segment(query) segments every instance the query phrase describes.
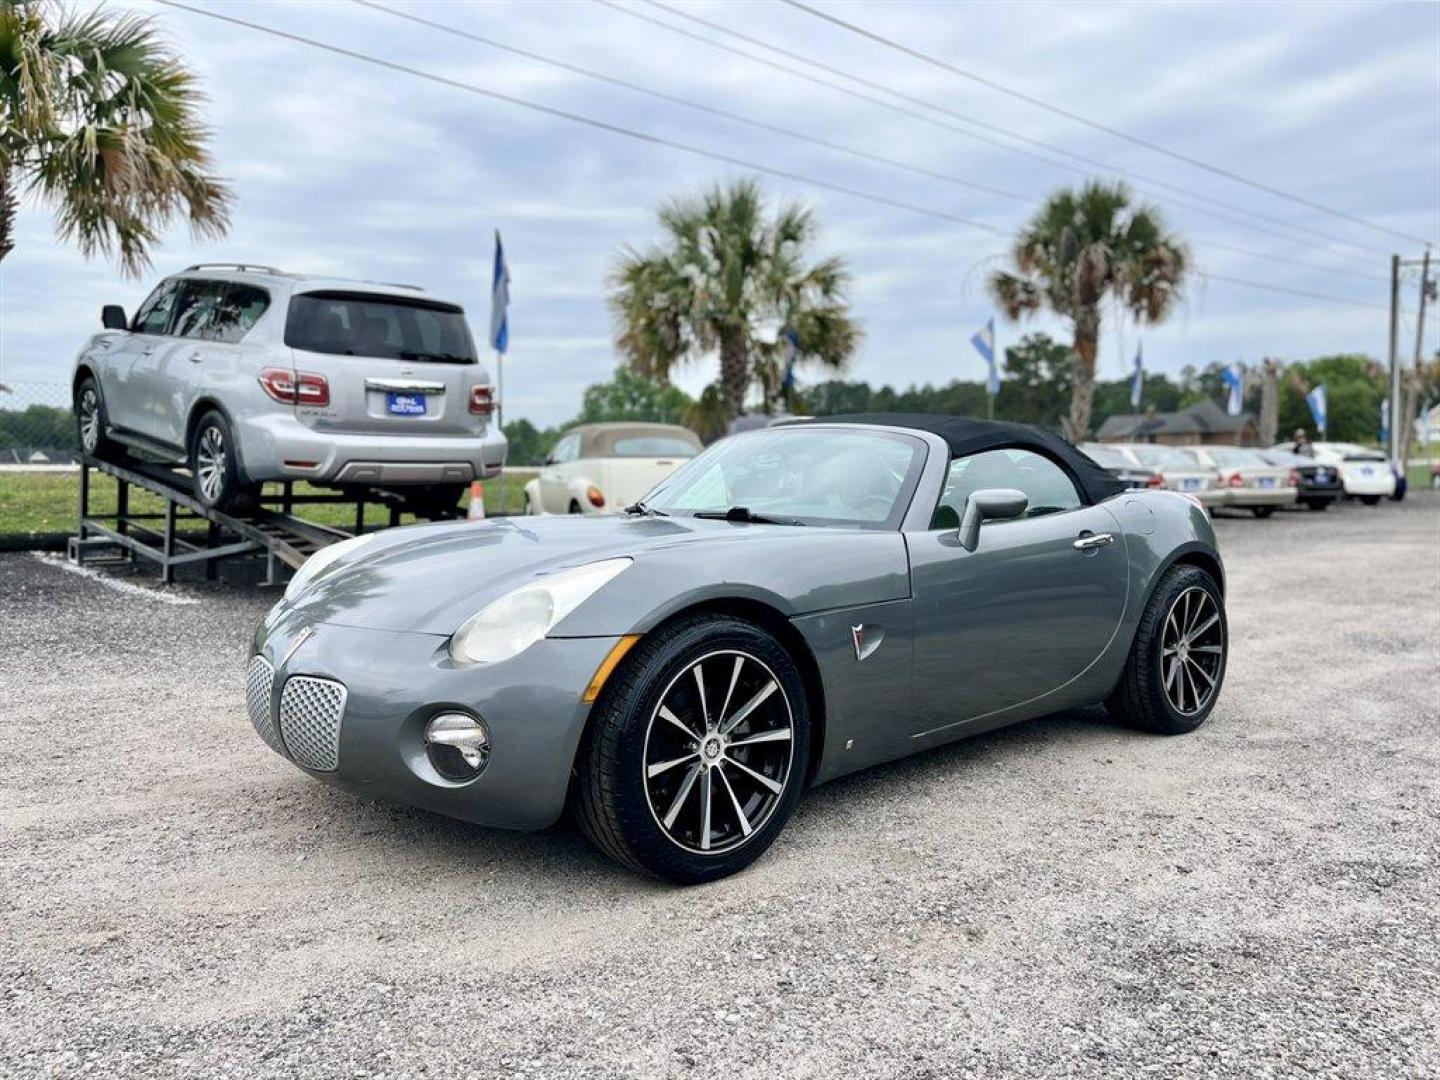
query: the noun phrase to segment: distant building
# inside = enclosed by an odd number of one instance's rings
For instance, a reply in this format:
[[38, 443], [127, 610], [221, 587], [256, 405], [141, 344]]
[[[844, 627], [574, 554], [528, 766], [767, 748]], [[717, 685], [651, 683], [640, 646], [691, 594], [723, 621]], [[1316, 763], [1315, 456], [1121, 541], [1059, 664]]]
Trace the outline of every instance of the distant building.
[[1216, 444], [1246, 446], [1256, 445], [1258, 437], [1258, 427], [1254, 416], [1247, 412], [1234, 417], [1212, 400], [1207, 399], [1175, 412], [1149, 412], [1142, 414], [1118, 414], [1109, 416], [1098, 430], [1098, 441], [1111, 443], [1148, 442], [1170, 445]]

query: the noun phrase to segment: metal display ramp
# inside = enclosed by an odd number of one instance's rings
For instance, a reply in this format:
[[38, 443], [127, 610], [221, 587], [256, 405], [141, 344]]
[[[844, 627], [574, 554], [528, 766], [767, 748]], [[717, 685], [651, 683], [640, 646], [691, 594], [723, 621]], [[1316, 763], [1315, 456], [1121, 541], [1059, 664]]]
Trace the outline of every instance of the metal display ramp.
[[[394, 492], [370, 488], [327, 494], [295, 494], [293, 482], [282, 482], [277, 494], [262, 495], [253, 511], [228, 513], [205, 507], [194, 495], [189, 472], [137, 459], [119, 464], [89, 456], [79, 457], [78, 532], [67, 542], [67, 556], [75, 564], [129, 562], [139, 557], [159, 564], [161, 581], [173, 582], [175, 567], [203, 563], [206, 579], [215, 580], [221, 561], [239, 558], [263, 558], [266, 585], [280, 581], [283, 566], [295, 570], [311, 555], [328, 545], [364, 532], [368, 506], [386, 513], [390, 527], [399, 524], [402, 511], [412, 509]], [[296, 509], [321, 504], [345, 504], [355, 507], [352, 531], [303, 519]], [[92, 470], [112, 477], [118, 482], [114, 512], [97, 512], [91, 505]], [[138, 489], [164, 500], [161, 512], [138, 512], [131, 509], [131, 489]], [[458, 509], [453, 514], [427, 515], [438, 521], [460, 516]]]

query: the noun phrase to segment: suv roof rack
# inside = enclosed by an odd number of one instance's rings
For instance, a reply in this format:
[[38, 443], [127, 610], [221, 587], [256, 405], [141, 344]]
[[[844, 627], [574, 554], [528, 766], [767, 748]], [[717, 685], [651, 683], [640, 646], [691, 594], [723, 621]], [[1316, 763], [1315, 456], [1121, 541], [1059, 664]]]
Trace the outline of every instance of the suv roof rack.
[[207, 262], [194, 264], [185, 268], [185, 272], [214, 268], [225, 268], [248, 272], [257, 272], [277, 274], [284, 273], [276, 268], [258, 264], [249, 264], [233, 262]]

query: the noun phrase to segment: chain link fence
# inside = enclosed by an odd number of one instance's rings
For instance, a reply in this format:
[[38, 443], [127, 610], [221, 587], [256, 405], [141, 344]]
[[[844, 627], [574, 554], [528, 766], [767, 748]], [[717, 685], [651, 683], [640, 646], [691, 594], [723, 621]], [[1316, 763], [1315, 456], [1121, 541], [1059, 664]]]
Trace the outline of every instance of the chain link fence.
[[0, 465], [19, 466], [47, 466], [72, 464], [78, 449], [78, 437], [72, 412], [70, 386], [62, 382], [0, 382]]

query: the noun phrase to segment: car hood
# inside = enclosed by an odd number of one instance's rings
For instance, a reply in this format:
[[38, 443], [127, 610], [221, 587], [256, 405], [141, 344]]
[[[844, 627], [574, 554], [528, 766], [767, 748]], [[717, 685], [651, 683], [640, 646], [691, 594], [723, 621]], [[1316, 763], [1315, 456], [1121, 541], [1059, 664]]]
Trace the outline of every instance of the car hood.
[[[450, 635], [470, 616], [496, 598], [544, 574], [608, 558], [669, 552], [672, 556], [688, 545], [733, 545], [764, 538], [772, 545], [784, 535], [813, 534], [824, 531], [813, 527], [750, 525], [687, 518], [547, 516], [497, 519], [482, 524], [461, 522], [391, 529], [326, 569], [293, 599], [278, 605], [271, 622], [284, 613], [291, 624], [327, 623], [376, 629]], [[631, 570], [596, 593], [624, 587]]]

